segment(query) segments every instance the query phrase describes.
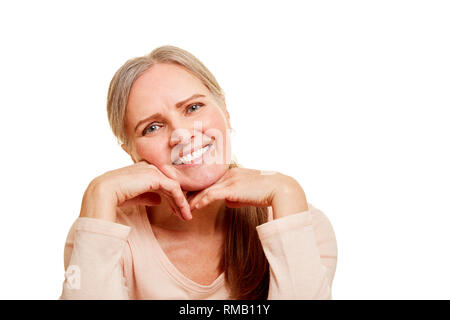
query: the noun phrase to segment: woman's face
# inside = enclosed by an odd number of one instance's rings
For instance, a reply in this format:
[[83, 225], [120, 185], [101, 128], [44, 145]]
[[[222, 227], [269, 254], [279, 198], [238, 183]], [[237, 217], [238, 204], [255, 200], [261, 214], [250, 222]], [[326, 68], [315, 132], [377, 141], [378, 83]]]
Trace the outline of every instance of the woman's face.
[[[210, 92], [201, 81], [182, 67], [174, 64], [160, 63], [153, 66], [139, 77], [132, 86], [129, 97], [126, 114], [126, 128], [130, 143], [130, 151], [123, 147], [130, 155], [134, 162], [144, 160], [154, 165], [168, 177], [179, 182], [184, 191], [194, 191], [203, 189], [211, 185], [221, 177], [229, 167], [231, 152], [229, 133], [230, 126], [228, 113], [223, 99], [223, 108], [219, 105]], [[180, 164], [180, 160], [180, 155], [189, 157], [181, 160], [190, 164]], [[192, 155], [191, 150], [199, 152]], [[190, 99], [194, 94], [199, 96]], [[202, 148], [211, 144], [209, 148]], [[200, 154], [202, 156], [193, 159]]]

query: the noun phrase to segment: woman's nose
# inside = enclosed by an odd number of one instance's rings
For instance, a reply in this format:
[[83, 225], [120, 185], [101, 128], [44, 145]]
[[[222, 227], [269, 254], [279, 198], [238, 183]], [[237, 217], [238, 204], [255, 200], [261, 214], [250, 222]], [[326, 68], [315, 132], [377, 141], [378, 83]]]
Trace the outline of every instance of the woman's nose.
[[193, 135], [191, 131], [183, 128], [178, 128], [173, 130], [170, 139], [170, 147], [172, 148], [180, 143], [184, 143], [183, 144], [187, 143], [192, 139]]
[[185, 122], [174, 127], [173, 131], [171, 132], [170, 143], [170, 147], [172, 148], [180, 143], [185, 144], [189, 144], [196, 137], [202, 137], [202, 130], [201, 123], [195, 122], [196, 123]]

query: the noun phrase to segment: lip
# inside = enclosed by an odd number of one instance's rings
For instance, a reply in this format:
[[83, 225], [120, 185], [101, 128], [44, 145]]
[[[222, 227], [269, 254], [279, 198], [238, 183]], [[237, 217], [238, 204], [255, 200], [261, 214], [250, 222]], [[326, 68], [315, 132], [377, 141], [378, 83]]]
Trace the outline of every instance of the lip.
[[198, 149], [194, 149], [194, 147], [190, 149], [188, 148], [183, 149], [179, 154], [179, 158], [183, 157], [185, 155], [191, 154], [198, 150], [202, 149], [207, 146], [213, 143], [214, 141], [214, 139], [213, 139], [206, 143], [202, 146], [197, 148]]
[[215, 146], [214, 140], [202, 147], [203, 148], [209, 145], [211, 145], [208, 150], [199, 157], [191, 162], [192, 163], [182, 164], [177, 164], [179, 165], [172, 164], [176, 167], [180, 167], [180, 168], [196, 166], [201, 165], [205, 163], [205, 157], [209, 155], [210, 152]]

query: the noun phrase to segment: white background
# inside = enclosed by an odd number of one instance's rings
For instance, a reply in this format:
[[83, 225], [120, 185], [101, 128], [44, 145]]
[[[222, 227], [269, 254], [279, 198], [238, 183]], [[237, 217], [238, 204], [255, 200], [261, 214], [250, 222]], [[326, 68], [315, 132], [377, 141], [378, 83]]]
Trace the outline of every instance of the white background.
[[304, 189], [309, 202], [324, 212], [334, 227], [338, 244], [338, 263], [333, 288], [333, 299], [449, 299], [450, 189], [449, 115], [450, 101], [450, 7], [447, 1], [189, 1], [9, 1], [0, 3], [1, 58], [0, 62], [2, 155], [1, 160], [0, 299], [58, 299], [64, 278], [63, 249], [67, 232], [79, 213], [82, 195], [88, 183], [98, 174], [133, 163], [117, 143], [108, 125], [106, 114], [106, 92], [113, 74], [127, 59], [146, 54], [158, 46], [168, 44], [178, 46], [196, 55], [214, 74], [224, 90], [234, 129], [233, 152], [241, 164], [250, 168], [279, 171], [295, 177]]

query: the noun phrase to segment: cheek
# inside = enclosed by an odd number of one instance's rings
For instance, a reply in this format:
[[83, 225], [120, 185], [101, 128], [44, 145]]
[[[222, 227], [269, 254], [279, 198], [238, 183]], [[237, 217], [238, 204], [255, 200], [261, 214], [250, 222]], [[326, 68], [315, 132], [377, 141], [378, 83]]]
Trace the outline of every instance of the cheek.
[[210, 170], [215, 171], [226, 169], [232, 160], [231, 132], [229, 130], [226, 122], [224, 118], [219, 115], [215, 117], [210, 117], [207, 123], [204, 128], [204, 134], [210, 137], [214, 137], [215, 141], [215, 148], [211, 151], [210, 155], [216, 164], [220, 164], [221, 165], [212, 166]]
[[213, 133], [217, 131], [220, 132], [224, 139], [226, 136], [227, 128], [225, 120], [218, 112], [214, 112], [213, 114], [206, 115], [202, 120], [203, 128], [203, 132], [207, 133], [209, 135], [216, 135]]
[[159, 167], [160, 164], [167, 162], [167, 159], [164, 158], [165, 153], [161, 152], [163, 146], [160, 141], [155, 141], [149, 142], [144, 139], [140, 139], [142, 140], [136, 143], [136, 152], [140, 159], [146, 160], [149, 163]]

